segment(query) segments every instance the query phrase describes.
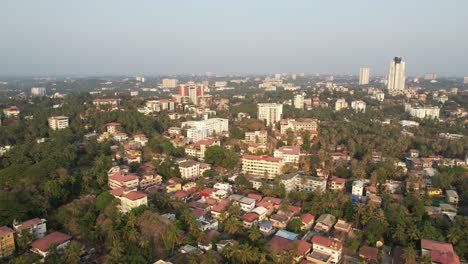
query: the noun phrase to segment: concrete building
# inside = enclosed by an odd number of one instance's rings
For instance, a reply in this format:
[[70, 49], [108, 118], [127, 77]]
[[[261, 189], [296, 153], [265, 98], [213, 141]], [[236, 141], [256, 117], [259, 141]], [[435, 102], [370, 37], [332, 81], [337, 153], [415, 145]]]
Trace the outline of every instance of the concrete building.
[[268, 138], [268, 134], [266, 130], [258, 130], [260, 131], [246, 132], [245, 133], [245, 137], [244, 141], [247, 143], [256, 143], [263, 144], [267, 143]]
[[431, 119], [439, 119], [440, 113], [440, 109], [441, 108], [429, 106], [431, 107], [414, 107], [410, 104], [405, 104], [405, 112], [409, 113], [411, 116], [416, 117], [422, 119], [428, 118]]
[[302, 192], [316, 192], [314, 191], [319, 190], [322, 192], [326, 192], [327, 180], [323, 178], [310, 176], [302, 175], [296, 175], [294, 179], [295, 189], [297, 191]]
[[294, 96], [294, 107], [297, 109], [304, 109], [304, 96], [300, 94], [298, 94]]
[[426, 73], [424, 79], [426, 80], [433, 81], [431, 80], [436, 80], [436, 73]]
[[10, 256], [14, 253], [15, 249], [15, 244], [14, 231], [8, 227], [6, 226], [2, 226], [4, 227], [0, 227], [0, 258], [4, 258]]
[[15, 222], [13, 223], [13, 227], [18, 236], [22, 236], [21, 235], [22, 232], [27, 231], [31, 234], [32, 240], [35, 240], [44, 237], [47, 231], [46, 223], [46, 219], [35, 218], [19, 223], [20, 222]]
[[115, 189], [124, 188], [133, 189], [138, 187], [139, 185], [139, 177], [133, 174], [128, 174], [119, 172], [115, 172], [108, 177], [108, 185], [110, 189]]
[[307, 260], [313, 263], [340, 263], [343, 253], [343, 243], [335, 241], [329, 238], [318, 235], [313, 236], [311, 241], [313, 245], [313, 249], [311, 253], [307, 256]]
[[405, 88], [405, 82], [406, 78], [405, 73], [405, 63], [402, 59], [401, 57], [396, 57], [391, 61], [390, 66], [389, 73], [388, 77], [387, 88], [390, 94], [397, 94], [402, 92]]
[[31, 250], [32, 252], [37, 254], [43, 258], [47, 257], [52, 246], [56, 247], [56, 250], [60, 252], [64, 250], [68, 245], [69, 244], [72, 237], [66, 234], [59, 232], [53, 232], [44, 237], [37, 240], [31, 243]]
[[6, 118], [16, 118], [20, 113], [20, 109], [15, 106], [11, 106], [13, 107], [8, 107], [3, 109], [3, 114], [4, 114]]
[[353, 182], [352, 189], [352, 195], [360, 197], [363, 196], [364, 192], [364, 187], [365, 189], [364, 183], [363, 181], [357, 180]]
[[460, 259], [454, 250], [452, 244], [436, 241], [425, 239], [421, 239], [421, 256], [427, 256], [431, 259], [431, 263], [448, 264], [460, 264]]
[[196, 142], [204, 139], [218, 133], [229, 131], [228, 119], [216, 118], [211, 118], [213, 119], [208, 119], [200, 121], [191, 121], [183, 122], [181, 125], [182, 128], [187, 128], [187, 139], [191, 142]]
[[339, 100], [338, 98], [335, 104], [335, 111], [340, 111], [340, 110], [348, 108], [348, 104], [344, 98], [340, 98]]
[[274, 150], [274, 157], [282, 159], [284, 163], [290, 163], [297, 164], [301, 155], [300, 147], [298, 146], [284, 146]]
[[32, 87], [31, 90], [31, 95], [34, 96], [45, 96], [46, 94], [46, 88], [44, 87]]
[[307, 131], [316, 132], [318, 128], [318, 122], [316, 119], [308, 118], [306, 119], [284, 119], [280, 121], [280, 130], [281, 134], [286, 134], [289, 129], [294, 132], [303, 131]]
[[166, 89], [168, 89], [177, 88], [178, 82], [178, 80], [176, 79], [172, 79], [164, 78], [166, 79], [162, 79], [162, 81], [161, 88]]
[[191, 179], [196, 178], [200, 176], [200, 163], [197, 162], [192, 160], [189, 160], [179, 163], [179, 170], [183, 179]]
[[144, 192], [135, 191], [135, 189], [130, 189], [120, 188], [118, 189], [114, 189], [109, 191], [113, 196], [119, 199], [121, 203], [119, 208], [122, 213], [127, 213], [133, 209], [143, 205], [147, 206], [148, 205], [147, 196]]
[[459, 197], [456, 191], [454, 190], [446, 190], [446, 201], [449, 203], [454, 204], [458, 204], [459, 200]]
[[365, 85], [369, 84], [370, 72], [370, 68], [368, 67], [362, 67], [360, 68], [359, 81], [359, 85]]
[[352, 101], [351, 104], [351, 108], [355, 110], [356, 112], [360, 112], [364, 113], [366, 109], [366, 104], [365, 102], [361, 100], [356, 100], [358, 101]]
[[245, 174], [251, 174], [267, 178], [268, 179], [274, 179], [276, 175], [280, 175], [282, 172], [283, 163], [282, 159], [268, 156], [244, 155], [242, 159], [242, 172]]
[[195, 158], [200, 161], [204, 161], [205, 153], [205, 152], [209, 147], [214, 146], [220, 146], [220, 142], [219, 140], [211, 139], [206, 139], [190, 144], [185, 147], [185, 151], [186, 155], [191, 156]]
[[266, 126], [271, 125], [281, 120], [283, 111], [283, 106], [282, 104], [272, 103], [262, 103], [258, 104], [258, 115], [257, 119], [266, 121]]
[[54, 117], [49, 117], [48, 119], [48, 123], [49, 127], [53, 130], [59, 130], [67, 128], [69, 125], [69, 118], [65, 116], [56, 116]]

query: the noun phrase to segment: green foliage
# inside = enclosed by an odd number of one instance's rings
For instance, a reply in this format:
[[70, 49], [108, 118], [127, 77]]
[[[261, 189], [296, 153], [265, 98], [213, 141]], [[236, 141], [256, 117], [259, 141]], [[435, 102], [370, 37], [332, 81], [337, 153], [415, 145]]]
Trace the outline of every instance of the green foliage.
[[288, 224], [286, 228], [288, 230], [297, 233], [301, 233], [302, 229], [301, 231], [302, 225], [303, 225], [301, 220], [298, 218], [293, 218]]
[[238, 163], [239, 158], [237, 154], [231, 150], [225, 149], [219, 146], [210, 146], [205, 152], [205, 161], [212, 164], [228, 169], [233, 169]]

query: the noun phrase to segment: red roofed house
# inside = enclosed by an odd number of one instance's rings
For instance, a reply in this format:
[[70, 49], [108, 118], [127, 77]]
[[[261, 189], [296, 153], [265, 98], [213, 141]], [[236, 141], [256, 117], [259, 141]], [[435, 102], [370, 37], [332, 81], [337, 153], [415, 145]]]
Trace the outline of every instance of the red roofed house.
[[307, 256], [307, 260], [308, 260], [314, 263], [339, 263], [341, 260], [343, 247], [342, 243], [334, 241], [328, 238], [318, 235], [312, 236], [313, 251]]
[[314, 215], [310, 214], [311, 213], [308, 213], [301, 215], [300, 218], [302, 222], [303, 226], [302, 225], [301, 230], [310, 230], [313, 224], [315, 219], [314, 220]]
[[286, 238], [278, 236], [274, 236], [268, 243], [269, 245], [270, 253], [277, 255], [282, 253], [291, 249], [295, 246], [297, 246], [297, 252], [294, 257], [294, 261], [295, 263], [300, 261], [308, 255], [311, 249], [312, 245], [309, 243], [305, 241], [301, 240], [290, 240]]
[[222, 200], [216, 205], [211, 208], [211, 211], [212, 217], [216, 219], [220, 219], [221, 218], [221, 214], [226, 210], [230, 203], [230, 201], [229, 199], [226, 199]]
[[330, 181], [329, 184], [329, 189], [334, 191], [339, 190], [344, 190], [345, 188], [346, 183], [346, 179], [337, 177], [338, 176], [333, 176]]
[[132, 210], [132, 209], [140, 206], [143, 205], [147, 206], [148, 205], [147, 196], [146, 194], [138, 191], [125, 189], [123, 188], [117, 188], [119, 189], [114, 189], [109, 191], [109, 192], [121, 201], [120, 210], [122, 213], [126, 213]]
[[137, 188], [139, 184], [139, 177], [133, 174], [122, 174], [121, 172], [117, 172], [109, 176], [108, 181], [108, 185], [110, 189], [125, 188], [131, 189], [132, 188]]
[[247, 213], [242, 216], [243, 220], [243, 226], [246, 228], [250, 228], [258, 223], [259, 215], [255, 213], [251, 212], [250, 212], [248, 213]]
[[449, 264], [459, 264], [460, 262], [459, 257], [454, 251], [452, 244], [446, 243], [430, 240], [425, 239], [421, 239], [421, 244], [422, 256], [430, 256], [432, 263]]
[[15, 117], [16, 117], [20, 114], [20, 110], [16, 106], [12, 106], [12, 107], [5, 108], [4, 107], [3, 112], [6, 118]]
[[33, 240], [35, 240], [44, 237], [47, 231], [46, 224], [46, 220], [44, 219], [35, 218], [23, 222], [21, 223], [15, 222], [13, 223], [13, 227], [18, 236], [21, 236], [21, 232], [25, 231], [26, 229], [31, 235]]
[[186, 155], [191, 156], [201, 161], [204, 161], [205, 153], [205, 152], [209, 147], [214, 146], [220, 146], [220, 142], [219, 140], [211, 139], [204, 139], [191, 144], [185, 147], [185, 151]]
[[58, 251], [64, 250], [68, 245], [72, 237], [66, 234], [59, 232], [54, 232], [46, 236], [31, 243], [31, 251], [45, 258], [48, 254], [51, 246], [54, 245]]

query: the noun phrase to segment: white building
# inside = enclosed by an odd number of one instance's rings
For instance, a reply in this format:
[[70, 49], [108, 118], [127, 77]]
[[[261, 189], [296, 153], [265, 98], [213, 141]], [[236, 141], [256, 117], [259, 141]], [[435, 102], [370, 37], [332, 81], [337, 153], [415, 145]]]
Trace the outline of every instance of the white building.
[[261, 131], [245, 132], [245, 142], [250, 143], [256, 143], [263, 144], [267, 143], [268, 135], [267, 131], [265, 130], [259, 130]]
[[40, 238], [44, 237], [47, 231], [46, 224], [46, 220], [44, 219], [35, 218], [23, 222], [21, 223], [15, 222], [13, 223], [13, 227], [18, 236], [21, 236], [21, 231], [22, 233], [26, 229], [31, 235], [32, 240], [36, 240]]
[[323, 178], [310, 176], [302, 175], [297, 174], [294, 178], [295, 190], [301, 192], [301, 191], [308, 192], [313, 192], [317, 190], [320, 190], [321, 192], [325, 192], [327, 183], [327, 180]]
[[414, 107], [410, 104], [405, 104], [405, 111], [408, 112], [411, 116], [416, 117], [422, 119], [428, 118], [431, 119], [439, 119], [440, 112], [440, 108], [436, 107]]
[[46, 88], [44, 87], [32, 87], [31, 90], [31, 95], [34, 96], [45, 96], [46, 94]]
[[352, 101], [351, 104], [351, 108], [355, 110], [356, 112], [360, 112], [364, 113], [366, 109], [366, 104], [365, 102], [361, 100], [356, 100], [358, 101]]
[[387, 88], [390, 94], [400, 93], [400, 92], [404, 91], [405, 87], [405, 82], [406, 78], [405, 73], [405, 63], [402, 59], [401, 57], [396, 57], [391, 61], [390, 66], [389, 73], [388, 77]]
[[365, 85], [369, 84], [370, 70], [370, 68], [368, 67], [362, 67], [360, 68], [359, 81], [359, 85]]
[[274, 150], [274, 157], [282, 159], [284, 163], [290, 163], [297, 164], [299, 161], [301, 154], [300, 147], [298, 146], [284, 146]]
[[359, 180], [357, 180], [353, 182], [352, 189], [352, 195], [360, 197], [363, 196], [365, 185], [364, 187], [364, 182]]
[[140, 192], [133, 189], [131, 190], [127, 190], [123, 188], [119, 188], [119, 189], [110, 190], [110, 193], [115, 197], [119, 199], [121, 203], [120, 208], [119, 208], [122, 213], [126, 213], [130, 211], [134, 208], [136, 208], [143, 205], [147, 206], [148, 205], [147, 196], [145, 193]]
[[181, 177], [185, 179], [189, 179], [196, 178], [200, 176], [200, 163], [197, 162], [192, 160], [189, 160], [179, 163], [179, 170], [181, 174]]
[[286, 134], [289, 129], [293, 132], [301, 131], [317, 131], [318, 127], [318, 122], [316, 119], [308, 118], [306, 119], [285, 119], [281, 120], [280, 125], [280, 130], [281, 134]]
[[300, 94], [298, 94], [294, 96], [294, 107], [297, 109], [304, 109], [304, 96]]
[[216, 118], [209, 119], [200, 121], [191, 121], [183, 122], [181, 126], [183, 128], [187, 128], [187, 137], [190, 142], [196, 142], [218, 133], [229, 131], [228, 119]]
[[311, 241], [313, 245], [313, 250], [306, 258], [313, 263], [340, 263], [343, 254], [342, 253], [343, 247], [342, 243], [330, 239], [319, 235], [315, 235]]
[[335, 111], [340, 111], [340, 110], [348, 108], [348, 104], [344, 98], [340, 98], [339, 100], [338, 98], [335, 104]]
[[199, 141], [198, 141], [189, 145], [185, 146], [185, 151], [186, 155], [191, 156], [197, 159], [197, 160], [204, 161], [205, 153], [205, 152], [209, 147], [214, 146], [220, 146], [220, 142], [219, 140], [211, 139], [207, 139]]
[[258, 104], [258, 117], [257, 119], [266, 121], [267, 126], [275, 123], [281, 120], [283, 111], [283, 106], [282, 104], [272, 103], [262, 103]]
[[178, 84], [178, 80], [176, 79], [172, 79], [164, 78], [166, 79], [162, 79], [162, 82], [161, 87], [164, 89], [168, 89], [177, 88]]
[[60, 130], [68, 127], [69, 125], [69, 118], [65, 116], [56, 116], [54, 117], [49, 117], [48, 119], [48, 123], [49, 127], [53, 130]]
[[424, 79], [426, 80], [433, 81], [431, 80], [436, 80], [436, 73], [432, 73], [434, 72], [430, 73], [426, 73]]

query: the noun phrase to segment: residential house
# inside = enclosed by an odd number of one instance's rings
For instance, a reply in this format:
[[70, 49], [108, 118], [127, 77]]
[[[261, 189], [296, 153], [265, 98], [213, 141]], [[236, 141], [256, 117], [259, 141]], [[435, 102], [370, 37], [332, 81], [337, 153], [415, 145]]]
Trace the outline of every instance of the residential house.
[[66, 234], [59, 232], [53, 232], [39, 239], [32, 242], [30, 246], [31, 246], [31, 251], [39, 255], [44, 258], [49, 254], [49, 251], [52, 246], [56, 247], [56, 250], [60, 252], [64, 250], [68, 245], [69, 244], [72, 237]]
[[338, 263], [341, 261], [343, 253], [343, 244], [339, 242], [334, 241], [330, 239], [319, 235], [313, 236], [311, 241], [313, 246], [313, 251], [307, 256], [307, 260], [308, 260], [314, 263], [334, 263], [332, 264]]
[[458, 204], [459, 200], [459, 197], [456, 191], [454, 190], [446, 190], [446, 201], [449, 203], [454, 204]]
[[121, 203], [120, 208], [119, 208], [122, 213], [126, 213], [130, 211], [134, 208], [136, 208], [143, 205], [147, 206], [148, 204], [147, 195], [144, 193], [138, 191], [125, 189], [123, 188], [118, 188], [120, 189], [116, 189], [110, 190], [110, 193], [115, 197], [119, 199]]
[[422, 256], [429, 256], [432, 263], [445, 264], [459, 264], [460, 262], [459, 257], [454, 250], [452, 244], [436, 241], [425, 239], [421, 239], [421, 252]]
[[265, 144], [267, 143], [268, 135], [267, 131], [265, 130], [259, 130], [261, 131], [245, 132], [245, 140], [243, 140], [247, 143], [254, 143]]
[[333, 191], [344, 190], [345, 190], [346, 186], [346, 179], [337, 177], [338, 176], [333, 176], [330, 181], [329, 184], [329, 189]]
[[286, 238], [279, 236], [275, 236], [268, 242], [270, 253], [274, 255], [278, 255], [297, 247], [297, 251], [294, 255], [294, 263], [300, 262], [302, 260], [308, 255], [312, 247], [311, 243], [301, 240], [290, 240]]
[[359, 257], [363, 259], [368, 262], [374, 263], [378, 263], [378, 255], [379, 251], [378, 248], [367, 246], [362, 246], [359, 250]]
[[181, 183], [181, 179], [174, 177], [170, 179], [169, 179], [166, 186], [166, 192], [168, 193], [172, 193], [181, 190], [182, 186]]
[[179, 163], [179, 168], [181, 175], [182, 178], [187, 179], [191, 179], [196, 178], [200, 176], [200, 163], [197, 162], [192, 160], [189, 160]]
[[204, 139], [191, 144], [185, 147], [185, 151], [186, 155], [193, 157], [200, 161], [204, 161], [205, 157], [205, 153], [208, 148], [212, 146], [220, 146], [220, 142], [219, 140], [211, 139]]
[[300, 216], [300, 221], [301, 219], [302, 225], [301, 230], [310, 230], [313, 225], [315, 217], [311, 214], [309, 213], [305, 213]]
[[336, 217], [330, 214], [322, 214], [317, 220], [315, 225], [314, 230], [320, 232], [328, 232], [332, 228], [336, 221]]
[[31, 234], [32, 240], [35, 240], [44, 237], [47, 231], [46, 224], [46, 219], [34, 218], [20, 223], [14, 221], [13, 226], [14, 229], [17, 234], [17, 236], [21, 236], [21, 233], [25, 231], [29, 232]]
[[359, 197], [363, 196], [364, 190], [364, 182], [359, 180], [355, 180], [353, 183], [352, 188], [352, 195]]
[[134, 174], [127, 174], [123, 172], [115, 172], [115, 173], [109, 176], [108, 179], [108, 185], [110, 189], [127, 188], [131, 189], [136, 188], [139, 186], [139, 177]]
[[15, 250], [15, 244], [14, 231], [10, 228], [6, 226], [2, 226], [4, 227], [0, 227], [0, 258], [4, 258], [13, 255], [13, 254]]

